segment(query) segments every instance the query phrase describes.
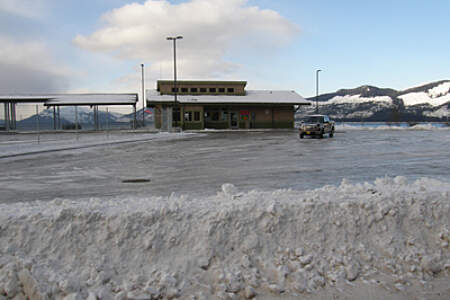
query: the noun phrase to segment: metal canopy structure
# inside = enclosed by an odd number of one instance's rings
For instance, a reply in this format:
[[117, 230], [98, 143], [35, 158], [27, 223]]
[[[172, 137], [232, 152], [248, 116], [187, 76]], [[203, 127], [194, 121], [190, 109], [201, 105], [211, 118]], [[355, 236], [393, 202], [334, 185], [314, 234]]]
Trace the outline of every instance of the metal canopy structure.
[[4, 103], [5, 126], [5, 130], [10, 131], [8, 130], [16, 129], [16, 106], [18, 103], [22, 103], [34, 104], [32, 103], [42, 104], [47, 107], [53, 107], [53, 113], [54, 127], [56, 130], [57, 120], [60, 124], [59, 106], [75, 106], [75, 110], [77, 111], [77, 106], [91, 106], [94, 110], [94, 116], [95, 128], [98, 129], [98, 106], [127, 105], [133, 106], [134, 114], [133, 127], [136, 128], [136, 105], [138, 101], [138, 93], [98, 93], [96, 94], [26, 94], [0, 95], [0, 103]]
[[77, 106], [90, 105], [88, 106], [97, 105], [131, 105], [135, 106], [138, 100], [138, 94], [65, 94], [63, 95], [55, 95], [50, 98], [45, 102], [45, 106]]

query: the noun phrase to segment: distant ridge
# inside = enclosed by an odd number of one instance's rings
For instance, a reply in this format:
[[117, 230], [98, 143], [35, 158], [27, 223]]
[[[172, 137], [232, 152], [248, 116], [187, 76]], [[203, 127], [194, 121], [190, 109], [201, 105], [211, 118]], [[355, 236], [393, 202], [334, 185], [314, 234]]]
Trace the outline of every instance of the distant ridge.
[[[447, 122], [449, 117], [450, 109], [450, 80], [441, 80], [400, 91], [389, 88], [381, 88], [369, 85], [365, 85], [351, 89], [340, 89], [333, 93], [322, 94], [318, 97], [319, 107], [319, 113], [328, 114], [335, 120], [340, 121], [354, 121], [403, 122]], [[316, 105], [312, 105], [309, 109], [302, 109], [297, 113], [297, 117], [314, 111]], [[311, 97], [306, 99], [315, 102], [317, 97]]]

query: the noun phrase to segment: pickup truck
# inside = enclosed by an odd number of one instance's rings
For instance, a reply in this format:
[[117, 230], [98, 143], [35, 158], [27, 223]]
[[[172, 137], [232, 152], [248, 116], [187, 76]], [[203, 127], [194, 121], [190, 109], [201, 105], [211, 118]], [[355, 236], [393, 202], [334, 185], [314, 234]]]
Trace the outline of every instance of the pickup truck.
[[328, 134], [331, 139], [334, 135], [335, 127], [335, 122], [330, 120], [327, 115], [310, 115], [305, 117], [305, 118], [301, 123], [299, 129], [299, 138], [303, 139], [305, 135], [316, 136], [322, 139], [324, 134]]

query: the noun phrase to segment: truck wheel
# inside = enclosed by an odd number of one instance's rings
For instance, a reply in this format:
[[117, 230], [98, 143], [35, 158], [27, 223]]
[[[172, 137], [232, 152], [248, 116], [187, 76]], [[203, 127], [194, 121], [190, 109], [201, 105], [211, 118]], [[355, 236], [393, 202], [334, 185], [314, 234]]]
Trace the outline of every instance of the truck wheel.
[[299, 135], [300, 139], [303, 139], [304, 137], [304, 133], [300, 133]]
[[319, 134], [319, 138], [321, 138], [322, 140], [324, 133], [323, 129]]
[[332, 138], [334, 135], [334, 131], [332, 131], [329, 133], [329, 137]]

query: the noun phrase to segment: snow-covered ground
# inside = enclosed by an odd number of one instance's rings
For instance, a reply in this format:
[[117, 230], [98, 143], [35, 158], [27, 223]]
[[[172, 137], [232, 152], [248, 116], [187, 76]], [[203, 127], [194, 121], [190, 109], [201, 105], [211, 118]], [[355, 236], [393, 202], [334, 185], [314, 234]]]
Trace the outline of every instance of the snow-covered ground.
[[[393, 299], [447, 299], [450, 274], [450, 137], [450, 130], [431, 128], [393, 130], [386, 128], [367, 130], [340, 128], [334, 138], [300, 140], [295, 132], [210, 132], [200, 135], [172, 134], [163, 139], [108, 145], [14, 157], [0, 158], [2, 172], [0, 202], [0, 297], [26, 296], [32, 299], [173, 299], [267, 299], [333, 299], [338, 298]], [[124, 179], [146, 179], [150, 182], [124, 183]]]

